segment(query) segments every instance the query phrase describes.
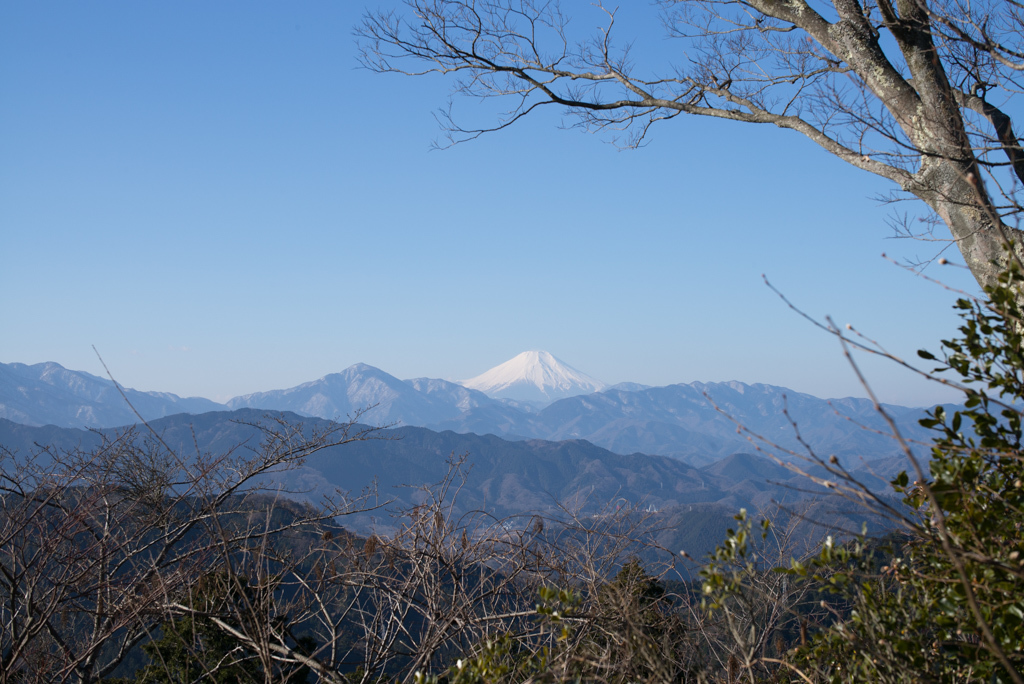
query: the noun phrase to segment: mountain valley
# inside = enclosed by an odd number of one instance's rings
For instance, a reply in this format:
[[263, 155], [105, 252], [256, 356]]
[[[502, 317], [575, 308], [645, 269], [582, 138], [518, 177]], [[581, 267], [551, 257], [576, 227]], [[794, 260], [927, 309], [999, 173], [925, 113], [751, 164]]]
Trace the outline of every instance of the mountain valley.
[[[379, 430], [368, 439], [325, 449], [310, 456], [301, 466], [260, 480], [263, 487], [316, 504], [325, 497], [357, 497], [373, 485], [375, 491], [368, 503], [379, 508], [344, 518], [341, 523], [358, 534], [392, 534], [402, 523], [400, 516], [421, 502], [422, 487], [442, 481], [451, 468], [459, 468], [456, 512], [480, 511], [524, 528], [534, 515], [564, 519], [566, 515], [601, 516], [625, 507], [649, 519], [647, 524], [659, 528], [662, 545], [679, 545], [696, 558], [711, 550], [739, 509], [773, 510], [780, 504], [801, 509], [827, 490], [764, 456], [739, 452], [699, 469], [670, 457], [639, 454], [619, 455], [582, 440], [505, 440], [493, 435], [458, 434], [413, 427]], [[256, 448], [264, 434], [255, 425], [302, 424], [304, 432], [337, 428], [328, 421], [251, 409], [188, 415], [183, 414], [155, 420], [148, 425], [161, 441], [187, 461], [204, 452], [223, 453], [233, 448]], [[89, 451], [123, 431], [113, 428], [98, 430], [25, 426], [0, 418], [0, 442], [12, 457], [32, 458], [41, 467], [53, 455], [72, 450]], [[854, 474], [881, 489], [887, 485], [863, 465]], [[135, 434], [137, 443], [152, 442], [151, 433], [140, 427]]]

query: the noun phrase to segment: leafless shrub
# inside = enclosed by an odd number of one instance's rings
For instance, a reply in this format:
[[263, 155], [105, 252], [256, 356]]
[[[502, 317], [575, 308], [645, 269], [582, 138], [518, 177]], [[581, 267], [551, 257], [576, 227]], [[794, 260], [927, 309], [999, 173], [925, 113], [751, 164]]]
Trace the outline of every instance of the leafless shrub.
[[288, 517], [273, 514], [279, 494], [268, 491], [261, 478], [301, 463], [306, 456], [326, 447], [366, 438], [371, 435], [350, 425], [315, 432], [277, 420], [255, 427], [261, 443], [214, 455], [198, 451], [187, 456], [169, 449], [157, 435], [132, 428], [113, 435], [101, 434], [101, 444], [93, 450], [44, 449], [24, 457], [5, 450], [0, 455], [0, 681], [95, 682], [111, 675], [129, 652], [150, 636], [167, 614], [166, 607], [187, 594], [199, 579], [226, 568], [262, 541], [345, 514], [352, 506], [330, 509], [301, 508]]

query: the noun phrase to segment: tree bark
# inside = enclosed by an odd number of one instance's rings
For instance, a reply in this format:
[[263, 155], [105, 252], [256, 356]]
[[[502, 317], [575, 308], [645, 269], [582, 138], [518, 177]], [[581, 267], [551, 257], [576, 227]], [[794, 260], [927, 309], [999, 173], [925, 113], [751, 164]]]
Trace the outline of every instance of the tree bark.
[[920, 197], [948, 226], [966, 264], [982, 287], [996, 284], [998, 277], [1009, 265], [1012, 258], [1020, 265], [1024, 262], [1024, 231], [1007, 225], [1002, 221], [989, 201], [980, 176], [975, 170], [943, 160], [932, 164], [918, 175], [927, 179], [923, 187], [909, 187], [905, 189]]

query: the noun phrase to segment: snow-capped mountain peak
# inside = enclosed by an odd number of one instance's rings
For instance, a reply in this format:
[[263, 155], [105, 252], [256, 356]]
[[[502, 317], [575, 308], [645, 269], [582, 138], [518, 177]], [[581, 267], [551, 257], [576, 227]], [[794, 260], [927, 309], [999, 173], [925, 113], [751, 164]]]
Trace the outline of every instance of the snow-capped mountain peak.
[[526, 351], [476, 377], [460, 382], [464, 387], [480, 391], [493, 398], [532, 402], [548, 403], [562, 398], [601, 391], [606, 387], [604, 383], [577, 370], [545, 351]]

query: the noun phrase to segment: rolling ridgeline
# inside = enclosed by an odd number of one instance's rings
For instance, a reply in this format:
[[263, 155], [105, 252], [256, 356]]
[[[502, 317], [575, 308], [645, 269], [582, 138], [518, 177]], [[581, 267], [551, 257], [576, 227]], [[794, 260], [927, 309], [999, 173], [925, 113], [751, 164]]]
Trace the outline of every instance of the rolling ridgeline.
[[[364, 363], [293, 388], [237, 397], [222, 405], [203, 399], [125, 389], [128, 399], [167, 444], [183, 453], [226, 450], [261, 438], [252, 424], [275, 417], [312, 428], [359, 413], [360, 423], [391, 426], [371, 439], [317, 452], [300, 468], [276, 474], [272, 484], [294, 498], [316, 502], [339, 491], [358, 493], [374, 482], [382, 508], [346, 518], [342, 524], [360, 534], [393, 532], [396, 524], [388, 512], [415, 506], [416, 486], [441, 481], [455, 457], [469, 474], [457, 502], [461, 510], [482, 510], [499, 518], [558, 513], [560, 505], [595, 516], [627, 506], [646, 511], [660, 530], [658, 542], [700, 558], [719, 542], [737, 510], [785, 509], [801, 513], [818, 505], [813, 517], [822, 524], [860, 525], [859, 514], [812, 502], [824, 490], [757, 451], [737, 424], [783, 448], [768, 450], [790, 461], [784, 450], [803, 453], [789, 417], [798, 423], [801, 435], [824, 459], [833, 454], [861, 479], [881, 491], [905, 463], [870, 402], [859, 399], [825, 400], [773, 386], [738, 383], [694, 383], [655, 387], [623, 385], [543, 403], [544, 396], [591, 390], [599, 383], [540, 351], [513, 359], [520, 367], [490, 370], [491, 394], [438, 379], [401, 380]], [[59, 449], [88, 448], [99, 443], [100, 434], [137, 421], [111, 381], [51, 364], [0, 364], [0, 444], [22, 455], [46, 445]], [[926, 442], [931, 435], [917, 424], [922, 409], [886, 406], [908, 436]], [[807, 529], [808, 538], [822, 534]]]
[[[796, 421], [805, 440], [823, 454], [858, 462], [889, 459], [899, 451], [886, 426], [869, 401], [853, 398], [826, 400], [774, 386], [736, 382], [679, 384], [662, 387], [647, 387], [630, 383], [543, 403], [492, 396], [445, 380], [421, 378], [404, 381], [363, 363], [292, 388], [239, 396], [221, 405], [202, 398], [181, 398], [172, 394], [125, 389], [127, 397], [146, 421], [177, 414], [246, 408], [293, 412], [301, 416], [339, 420], [358, 415], [362, 424], [423, 427], [436, 431], [496, 435], [508, 440], [585, 440], [619, 454], [643, 453], [673, 457], [700, 466], [752, 448], [745, 435], [736, 433], [738, 424], [785, 449], [802, 451], [790, 420]], [[0, 364], [0, 417], [25, 425], [85, 428], [105, 428], [133, 424], [138, 420], [109, 380], [50, 364]], [[909, 438], [928, 441], [931, 435], [916, 424], [924, 410], [886, 405], [886, 409]]]

